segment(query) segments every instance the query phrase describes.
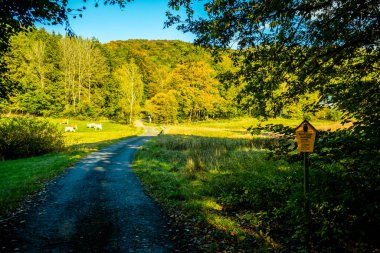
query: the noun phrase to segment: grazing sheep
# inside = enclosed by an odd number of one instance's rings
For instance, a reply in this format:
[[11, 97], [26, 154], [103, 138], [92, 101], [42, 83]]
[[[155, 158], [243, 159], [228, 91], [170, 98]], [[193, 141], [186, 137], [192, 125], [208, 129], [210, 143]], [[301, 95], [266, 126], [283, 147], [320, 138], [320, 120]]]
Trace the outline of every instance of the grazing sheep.
[[93, 123], [87, 123], [87, 128], [95, 128], [93, 127], [97, 124]]
[[97, 130], [102, 130], [102, 124], [94, 124], [94, 129]]
[[65, 132], [75, 132], [78, 128], [76, 124], [74, 125], [66, 126], [65, 128]]
[[77, 130], [72, 126], [66, 126], [65, 128], [65, 132], [74, 132]]

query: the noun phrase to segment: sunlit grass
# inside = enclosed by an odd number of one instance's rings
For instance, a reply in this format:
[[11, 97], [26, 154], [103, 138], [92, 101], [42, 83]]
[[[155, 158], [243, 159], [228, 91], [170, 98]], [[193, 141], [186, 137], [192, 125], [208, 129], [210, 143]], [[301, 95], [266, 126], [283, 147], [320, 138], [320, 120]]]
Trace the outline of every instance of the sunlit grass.
[[[252, 138], [252, 135], [246, 130], [250, 127], [255, 127], [259, 125], [274, 124], [281, 124], [295, 128], [303, 121], [296, 119], [287, 119], [279, 118], [263, 121], [253, 118], [238, 118], [240, 119], [226, 120], [212, 120], [201, 122], [185, 123], [174, 125], [169, 125], [165, 126], [165, 133], [175, 135], [191, 135], [198, 136], [217, 137], [224, 138], [245, 139]], [[322, 120], [311, 120], [310, 123], [318, 130], [325, 130], [330, 129], [335, 130], [344, 127], [339, 122]]]
[[[121, 139], [142, 133], [142, 129], [135, 128], [130, 126], [113, 123], [109, 121], [102, 121], [103, 130], [97, 132], [92, 128], [87, 128], [87, 121], [72, 120], [69, 125], [78, 125], [77, 132], [68, 132], [64, 133], [65, 147], [64, 151], [28, 158], [0, 162], [0, 215], [4, 214], [17, 208], [24, 199], [29, 195], [38, 192], [43, 186], [46, 181], [58, 175], [81, 158], [85, 156], [89, 153], [100, 149]], [[64, 122], [64, 119], [50, 119], [54, 123]], [[57, 125], [63, 131], [66, 124]]]
[[[186, 223], [190, 220], [198, 232], [203, 231], [200, 236], [202, 242], [201, 249], [205, 251], [224, 251], [228, 247], [234, 244], [241, 248], [241, 252], [265, 252], [280, 251], [282, 246], [277, 238], [271, 238], [268, 213], [272, 210], [279, 210], [285, 206], [291, 195], [302, 194], [302, 164], [289, 164], [284, 161], [267, 160], [268, 151], [264, 149], [271, 143], [279, 140], [270, 136], [253, 136], [247, 131], [248, 127], [270, 124], [281, 124], [296, 128], [303, 120], [278, 118], [265, 121], [261, 121], [251, 118], [241, 118], [232, 120], [212, 120], [203, 122], [187, 123], [164, 126], [165, 135], [161, 136], [147, 144], [143, 149], [138, 152], [135, 162], [135, 170], [142, 180], [151, 194], [164, 206], [173, 213], [181, 213], [179, 221]], [[310, 120], [311, 124], [318, 130], [337, 129], [343, 127], [339, 122], [316, 120]]]
[[[302, 172], [299, 167], [292, 166], [282, 161], [269, 161], [265, 159], [268, 152], [257, 147], [250, 139], [211, 137], [166, 134], [153, 140], [137, 153], [135, 163], [135, 171], [141, 178], [150, 193], [165, 207], [175, 213], [180, 212], [181, 222], [193, 221], [192, 225], [205, 233], [201, 235], [204, 246], [203, 250], [210, 251], [210, 247], [217, 252], [225, 250], [226, 244], [239, 243], [243, 250], [264, 249], [276, 250], [282, 247], [267, 234], [265, 222], [265, 216], [260, 215], [261, 210], [269, 210], [285, 204], [288, 195], [292, 187], [299, 187], [295, 183], [298, 179], [300, 187], [302, 180]], [[209, 231], [207, 227], [213, 227]], [[250, 219], [246, 217], [256, 217]]]
[[128, 137], [142, 133], [142, 130], [131, 126], [114, 123], [107, 120], [96, 121], [96, 123], [102, 123], [102, 130], [96, 130], [93, 128], [87, 128], [87, 123], [95, 123], [95, 121], [91, 121], [70, 120], [68, 125], [59, 123], [65, 121], [61, 119], [51, 119], [52, 122], [58, 124], [58, 127], [64, 131], [65, 127], [69, 125], [70, 126], [76, 125], [79, 128], [74, 132], [64, 132], [65, 144], [66, 147], [75, 149], [82, 148], [96, 149], [100, 148], [104, 146], [104, 144], [108, 144], [119, 139]]

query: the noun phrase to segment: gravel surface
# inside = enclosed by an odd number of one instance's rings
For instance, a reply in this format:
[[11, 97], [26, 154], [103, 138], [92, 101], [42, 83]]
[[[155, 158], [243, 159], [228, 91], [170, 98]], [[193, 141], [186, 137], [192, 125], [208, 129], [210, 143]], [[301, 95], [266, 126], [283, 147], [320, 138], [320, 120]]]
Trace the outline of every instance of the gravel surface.
[[47, 184], [46, 188], [21, 211], [16, 215], [0, 221], [0, 252], [159, 252], [174, 252], [175, 248], [170, 227], [163, 216], [159, 207], [145, 194], [140, 182], [130, 168], [136, 149], [143, 143], [158, 133], [152, 128], [146, 128], [145, 135], [121, 141], [102, 150], [91, 154], [76, 164], [55, 180]]

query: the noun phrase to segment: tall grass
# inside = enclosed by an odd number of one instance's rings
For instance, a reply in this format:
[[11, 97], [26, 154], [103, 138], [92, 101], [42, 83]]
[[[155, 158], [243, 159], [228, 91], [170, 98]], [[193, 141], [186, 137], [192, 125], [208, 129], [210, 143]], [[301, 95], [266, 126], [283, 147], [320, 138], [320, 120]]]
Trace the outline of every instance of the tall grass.
[[271, 237], [269, 212], [283, 208], [292, 193], [298, 191], [302, 181], [302, 175], [300, 166], [293, 167], [282, 161], [269, 161], [264, 158], [268, 153], [264, 150], [258, 149], [251, 140], [187, 136], [181, 135], [170, 136], [166, 135], [155, 139], [138, 152], [135, 162], [135, 170], [141, 178], [153, 196], [166, 207], [176, 213], [181, 209], [181, 214], [175, 215], [182, 224], [191, 220], [197, 231], [201, 231], [196, 240], [199, 244], [200, 249], [207, 252], [220, 251], [234, 251], [281, 250], [281, 244]]
[[[171, 125], [165, 126], [165, 131], [167, 134], [178, 135], [176, 134], [185, 135], [202, 136], [211, 137], [226, 138], [243, 139], [252, 138], [251, 134], [246, 130], [250, 127], [255, 127], [259, 125], [274, 124], [281, 124], [292, 127], [296, 127], [303, 121], [296, 119], [285, 119], [281, 118], [271, 119], [263, 121], [253, 118], [239, 118], [232, 120], [213, 120], [191, 123], [184, 123], [175, 125]], [[340, 124], [339, 122], [323, 120], [319, 120], [317, 121], [311, 121], [314, 127], [315, 127], [319, 130], [325, 130], [330, 129], [335, 130], [339, 128], [347, 127]]]

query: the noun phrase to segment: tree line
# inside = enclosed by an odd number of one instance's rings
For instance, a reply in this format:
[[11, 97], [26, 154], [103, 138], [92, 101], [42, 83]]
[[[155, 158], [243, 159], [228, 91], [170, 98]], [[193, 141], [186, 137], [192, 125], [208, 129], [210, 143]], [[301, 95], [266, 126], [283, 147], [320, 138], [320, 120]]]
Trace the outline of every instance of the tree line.
[[[131, 122], [142, 113], [151, 116], [154, 121], [168, 123], [183, 121], [203, 120], [209, 118], [229, 118], [248, 114], [253, 115], [258, 113], [257, 105], [242, 106], [244, 101], [239, 102], [238, 97], [245, 86], [244, 82], [237, 84], [222, 77], [236, 70], [232, 61], [226, 56], [218, 63], [214, 62], [210, 53], [189, 43], [178, 41], [156, 41], [140, 40], [118, 41], [102, 44], [94, 39], [87, 39], [51, 34], [42, 29], [27, 33], [22, 32], [10, 38], [10, 50], [3, 56], [7, 70], [6, 77], [16, 87], [7, 100], [1, 100], [0, 107], [1, 113], [15, 113], [45, 116], [71, 116], [92, 118], [105, 117], [127, 122]], [[285, 116], [303, 116], [295, 103], [283, 111]], [[319, 113], [319, 117], [329, 118], [335, 117], [332, 109], [327, 109], [328, 112]], [[308, 95], [308, 103], [318, 101], [318, 94]], [[268, 102], [267, 106], [273, 106]]]

